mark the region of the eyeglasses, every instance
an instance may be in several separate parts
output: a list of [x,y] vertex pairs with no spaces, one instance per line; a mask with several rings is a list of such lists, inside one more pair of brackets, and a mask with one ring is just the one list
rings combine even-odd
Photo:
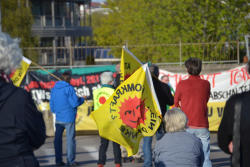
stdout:
[[163,82],[169,82],[169,80],[167,79],[163,80],[161,81]]

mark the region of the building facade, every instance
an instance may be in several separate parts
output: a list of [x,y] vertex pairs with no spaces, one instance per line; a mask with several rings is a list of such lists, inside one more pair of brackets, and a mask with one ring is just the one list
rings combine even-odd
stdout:
[[[40,47],[47,48],[42,50],[39,55],[38,60],[38,64],[51,65],[59,65],[68,61],[74,61],[70,56],[70,51],[68,48],[72,46],[82,46],[82,44],[86,45],[86,37],[92,37],[91,19],[91,15],[85,15],[85,6],[91,4],[91,0],[31,0],[31,5],[32,13],[34,17],[34,24],[32,28],[33,34],[39,37],[40,41]],[[83,8],[83,12],[79,11]]]

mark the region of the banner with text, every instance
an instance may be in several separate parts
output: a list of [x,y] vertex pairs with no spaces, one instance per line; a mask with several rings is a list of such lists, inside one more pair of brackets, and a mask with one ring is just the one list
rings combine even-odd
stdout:
[[[100,75],[104,72],[107,71],[115,72],[115,66],[114,64],[110,66],[93,67],[83,68],[68,69],[54,70],[47,70],[56,76],[60,78],[61,74],[66,71],[70,73],[72,78],[71,81],[71,86],[72,84],[78,97],[80,97],[84,95],[87,96],[87,100],[92,100],[93,96],[92,91],[101,87]],[[46,72],[41,70],[35,71],[28,71],[25,76],[20,86],[26,90],[31,93],[33,99],[41,111],[50,110],[49,104],[50,96],[50,92],[53,87],[58,80]],[[94,121],[89,117],[90,113],[93,109],[92,110],[93,105],[91,101],[88,104],[84,103],[83,105],[78,107],[77,115],[76,120],[76,130],[97,130],[97,127]],[[114,77],[116,75],[114,72]]]
[[[211,91],[210,98],[208,104],[209,131],[217,131],[222,117],[223,116],[224,108],[226,102],[229,97],[235,94],[243,92],[250,90],[250,78],[248,72],[247,74],[246,66],[241,66],[227,71],[214,73],[205,75],[200,75],[201,78],[209,81],[211,85]],[[175,89],[179,81],[189,78],[187,74],[178,74],[163,70],[160,70],[160,73],[159,78],[160,78],[164,75],[168,75],[169,77],[170,82],[171,86]]]

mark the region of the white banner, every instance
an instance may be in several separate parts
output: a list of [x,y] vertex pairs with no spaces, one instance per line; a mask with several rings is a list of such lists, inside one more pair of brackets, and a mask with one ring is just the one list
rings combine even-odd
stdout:
[[[214,73],[205,75],[200,75],[201,78],[209,81],[211,85],[211,93],[210,97],[209,102],[224,102],[231,96],[235,94],[250,90],[250,78],[248,72],[247,74],[246,66],[241,66],[227,71]],[[168,71],[162,70],[160,70],[159,80],[164,75],[168,75],[170,80],[171,85],[174,89],[175,91],[177,83],[180,81],[188,78],[188,75],[183,73],[184,74],[173,73]]]
[[[220,72],[204,75],[200,75],[201,78],[209,81],[211,85],[211,91],[210,98],[208,104],[209,129],[212,131],[217,131],[223,114],[225,103],[228,99],[232,95],[250,90],[250,78],[248,73],[247,72],[246,66],[242,66],[226,71]],[[175,90],[178,83],[180,81],[188,78],[188,74],[183,73],[183,74],[168,72],[170,71],[160,70],[159,80],[163,75],[167,75],[169,76],[170,84],[173,88]]]

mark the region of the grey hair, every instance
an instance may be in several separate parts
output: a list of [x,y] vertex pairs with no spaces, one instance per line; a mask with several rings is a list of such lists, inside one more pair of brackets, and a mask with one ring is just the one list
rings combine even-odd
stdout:
[[169,110],[168,110],[165,115],[163,121],[165,126],[166,132],[172,132],[170,133],[176,132],[185,131],[187,127],[187,124],[188,120],[186,114],[181,110],[177,108],[173,108]]
[[167,75],[163,75],[161,78],[162,81],[163,79],[163,78],[167,77],[169,80],[169,76]]
[[113,81],[113,75],[112,77],[113,73],[111,72],[103,72],[101,75],[101,83],[103,84],[107,84],[111,81]]
[[2,70],[5,74],[9,75],[17,69],[20,64],[22,60],[22,51],[19,47],[19,40],[17,39],[13,39],[7,34],[0,32],[0,70]]
[[157,78],[159,75],[159,67],[157,65],[153,64],[149,67],[151,73],[153,73]]

